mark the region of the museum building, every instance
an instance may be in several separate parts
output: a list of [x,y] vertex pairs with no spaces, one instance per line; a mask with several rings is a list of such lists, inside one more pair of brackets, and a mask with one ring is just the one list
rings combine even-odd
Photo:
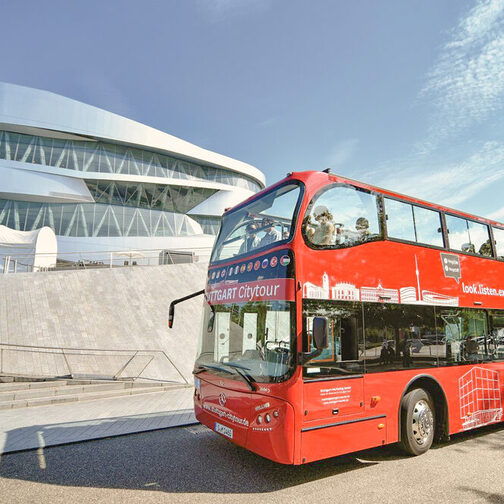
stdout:
[[19,231],[32,231],[47,225],[54,230],[58,241],[58,253],[136,249],[152,249],[191,250],[211,247],[220,224],[220,218],[225,208],[233,206],[266,186],[264,174],[253,166],[205,149],[125,117],[49,92],[0,82],[0,224]]

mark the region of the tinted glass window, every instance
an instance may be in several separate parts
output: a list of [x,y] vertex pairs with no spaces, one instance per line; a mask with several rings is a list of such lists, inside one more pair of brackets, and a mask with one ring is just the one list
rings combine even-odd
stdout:
[[440,352],[435,323],[434,308],[429,306],[417,306],[382,303],[364,303],[366,372],[373,372],[407,368],[436,366]]
[[331,301],[321,300],[305,300],[303,304],[304,316],[304,348],[306,352],[313,353],[315,349],[312,338],[313,319],[315,316],[328,318],[329,344],[328,348],[323,350],[321,354],[314,357],[304,364],[304,376],[315,376],[336,374],[343,375],[363,372],[363,342],[362,313],[359,303],[343,302],[336,303]]
[[450,215],[446,215],[446,220],[448,233],[449,247],[454,250],[486,256],[491,256],[492,254],[488,228],[487,226],[479,223]]
[[443,242],[441,221],[439,212],[413,205],[403,202],[385,198],[385,207],[387,222],[387,232],[389,237],[436,246],[443,247]]
[[490,360],[504,360],[504,312],[499,312],[495,310],[489,312],[490,325],[491,329],[488,344],[488,352]]
[[376,196],[370,193],[362,191],[350,186],[333,186],[313,198],[308,208],[303,224],[303,231],[307,241],[313,245],[323,248],[349,247],[373,240],[381,237]]
[[444,352],[440,357],[441,363],[452,364],[461,364],[486,360],[489,358],[488,337],[488,329],[486,313],[482,310],[472,310],[455,308],[451,309],[444,309],[436,308],[436,323],[444,344]]

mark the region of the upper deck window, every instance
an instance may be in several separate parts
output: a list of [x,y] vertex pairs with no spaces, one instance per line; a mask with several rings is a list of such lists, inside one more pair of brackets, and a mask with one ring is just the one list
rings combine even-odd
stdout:
[[303,232],[307,242],[319,248],[337,248],[355,246],[381,237],[378,214],[378,203],[376,195],[367,192],[348,185],[334,185],[325,188],[314,197],[308,207],[303,224]]
[[446,215],[446,220],[449,244],[450,249],[467,253],[471,253],[486,256],[492,256],[492,251],[488,228],[486,225],[451,215]]
[[493,227],[493,233],[495,241],[497,257],[500,259],[504,259],[504,229]]
[[212,261],[217,261],[254,253],[258,250],[277,245],[279,243],[288,241],[292,235],[295,210],[301,194],[301,186],[297,183],[291,182],[275,189],[253,200],[246,205],[224,216],[222,221],[221,230],[212,254]]
[[400,201],[385,198],[385,207],[387,223],[387,233],[390,238],[405,240],[434,246],[443,247],[443,243],[441,219],[439,212]]

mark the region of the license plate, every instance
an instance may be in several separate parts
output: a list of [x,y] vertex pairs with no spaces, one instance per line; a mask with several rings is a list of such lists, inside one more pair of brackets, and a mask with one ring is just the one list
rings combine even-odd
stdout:
[[233,429],[221,424],[215,421],[214,426],[214,430],[219,433],[231,439],[233,439]]

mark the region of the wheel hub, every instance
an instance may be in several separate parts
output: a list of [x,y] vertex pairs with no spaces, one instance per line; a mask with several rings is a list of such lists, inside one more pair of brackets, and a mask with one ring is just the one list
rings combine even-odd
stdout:
[[415,440],[419,445],[423,445],[428,440],[433,428],[433,415],[429,405],[426,401],[422,399],[416,403],[413,411],[412,422],[412,429]]

